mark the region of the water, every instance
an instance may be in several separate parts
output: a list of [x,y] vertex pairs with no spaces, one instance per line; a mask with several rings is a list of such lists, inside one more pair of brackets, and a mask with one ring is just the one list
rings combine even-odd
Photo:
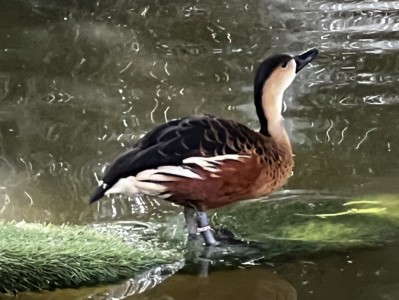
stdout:
[[[316,46],[321,52],[317,60],[301,72],[285,96],[287,107],[285,118],[296,156],[295,172],[285,190],[317,191],[352,197],[371,194],[398,193],[397,180],[399,173],[399,120],[398,57],[399,6],[396,1],[258,1],[103,1],[13,1],[0,2],[0,219],[83,224],[99,221],[133,220],[148,221],[179,214],[180,209],[155,199],[118,199],[105,201],[96,206],[88,206],[85,202],[105,164],[154,126],[167,120],[196,113],[208,113],[234,119],[255,128],[257,123],[252,103],[252,83],[254,68],[267,55],[278,52],[297,53]],[[396,299],[399,288],[397,282],[397,246],[372,249],[285,262],[243,270],[214,271],[206,282],[197,279],[194,274],[178,274],[144,294],[128,299],[239,299],[252,293],[251,299],[262,299],[267,295],[289,299]],[[52,299],[86,298],[90,295],[100,295],[111,288],[56,292]],[[230,289],[233,285],[238,289],[226,296],[220,291]],[[34,299],[40,295],[25,295],[20,297]]]

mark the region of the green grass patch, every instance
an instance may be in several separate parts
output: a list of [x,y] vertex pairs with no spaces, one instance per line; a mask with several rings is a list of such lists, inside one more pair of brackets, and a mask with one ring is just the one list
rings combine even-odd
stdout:
[[52,290],[58,288],[74,288],[85,286],[96,285],[102,283],[113,283],[132,277],[138,273],[158,265],[176,262],[181,259],[181,255],[177,251],[160,249],[150,242],[138,241],[132,245],[122,241],[119,237],[113,234],[101,232],[92,228],[83,226],[62,226],[22,223],[8,223],[0,222],[0,292],[9,294],[26,291]]

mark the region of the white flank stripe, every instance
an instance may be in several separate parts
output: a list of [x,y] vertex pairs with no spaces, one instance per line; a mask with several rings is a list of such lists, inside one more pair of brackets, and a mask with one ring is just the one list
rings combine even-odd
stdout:
[[203,179],[201,176],[189,169],[179,166],[163,166],[156,169],[152,169],[143,171],[137,174],[136,178],[140,181],[175,181],[180,179],[176,176],[189,178],[196,179]]
[[147,194],[155,195],[166,191],[167,188],[164,185],[155,183],[147,182],[137,181],[135,185],[137,189],[141,191],[142,193]]
[[157,168],[158,172],[165,173],[172,175],[176,175],[178,176],[196,179],[203,179],[201,176],[191,170],[190,169],[179,166],[162,166],[162,167]]
[[205,170],[211,172],[216,172],[219,170],[215,164],[221,164],[225,161],[232,160],[236,160],[238,161],[242,158],[250,157],[246,155],[229,154],[225,154],[227,155],[222,155],[211,157],[191,157],[184,160],[183,161],[184,164],[195,164],[199,166]]
[[176,181],[179,179],[176,177],[163,174],[162,174],[155,173],[148,177],[144,177],[142,176],[138,177],[138,180],[141,181],[148,181],[165,182]]
[[157,195],[166,191],[168,189],[161,184],[154,183],[150,182],[144,182],[137,180],[137,178],[133,176],[121,179],[105,193],[106,195],[113,194],[124,194],[130,196],[141,194],[150,195]]
[[224,155],[221,155],[208,158],[211,160],[219,161],[228,160],[240,160],[242,158],[247,158],[250,156],[246,155],[228,154]]
[[184,159],[183,162],[185,164],[195,164],[199,166],[204,168],[207,167],[211,167],[214,165],[210,163],[209,162],[206,158],[202,157],[189,157],[191,158]]
[[165,199],[173,195],[170,193],[166,193],[164,194],[159,195],[160,198]]
[[136,177],[138,181],[171,181],[171,178],[162,174],[158,174],[157,171],[157,169],[151,169],[143,171],[139,173],[138,173]]
[[136,180],[134,176],[131,176],[126,178],[122,178],[108,190],[106,191],[105,195],[114,194],[119,194],[132,195],[140,193],[140,192],[136,187]]
[[202,167],[203,169],[212,173],[217,172],[219,169],[215,167]]

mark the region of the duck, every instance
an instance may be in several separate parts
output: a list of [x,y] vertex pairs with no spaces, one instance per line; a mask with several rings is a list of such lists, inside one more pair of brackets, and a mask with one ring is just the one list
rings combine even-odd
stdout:
[[195,115],[173,120],[157,126],[146,134],[131,148],[118,156],[106,169],[102,179],[89,200],[90,204],[112,194],[122,194],[130,196],[145,195],[160,198],[178,205],[183,206],[186,225],[189,237],[195,238],[202,234],[206,247],[217,244],[210,227],[207,213],[208,209],[215,209],[239,201],[267,196],[283,186],[291,175],[294,163],[291,144],[285,128],[282,113],[284,92],[291,84],[298,73],[318,56],[318,50],[314,48],[295,56],[287,54],[275,54],[265,59],[257,69],[254,81],[254,103],[260,127],[258,132],[236,121],[210,115]]

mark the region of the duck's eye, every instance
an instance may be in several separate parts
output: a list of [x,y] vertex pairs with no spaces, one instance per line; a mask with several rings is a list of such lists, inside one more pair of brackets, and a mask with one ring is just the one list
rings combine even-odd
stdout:
[[287,68],[286,67],[288,63],[289,62],[285,62],[281,64],[282,69],[283,68]]

